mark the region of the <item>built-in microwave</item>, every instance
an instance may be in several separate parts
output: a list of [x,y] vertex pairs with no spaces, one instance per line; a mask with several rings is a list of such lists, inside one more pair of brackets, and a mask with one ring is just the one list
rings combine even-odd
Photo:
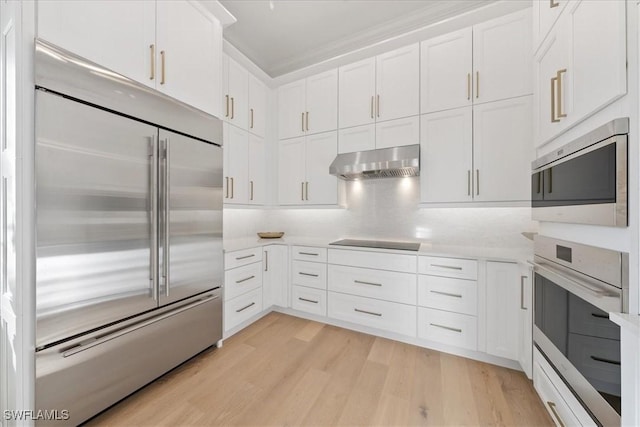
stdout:
[[609,319],[609,312],[628,312],[628,253],[574,243],[537,235],[535,239],[534,278],[534,321],[533,336],[535,345],[598,425],[619,426],[622,402],[621,377],[621,347],[619,326]]
[[534,220],[623,227],[628,226],[627,180],[628,160],[628,142],[629,122],[628,118],[621,118],[610,122],[548,154],[537,159],[532,164],[531,196],[532,204],[532,216]]

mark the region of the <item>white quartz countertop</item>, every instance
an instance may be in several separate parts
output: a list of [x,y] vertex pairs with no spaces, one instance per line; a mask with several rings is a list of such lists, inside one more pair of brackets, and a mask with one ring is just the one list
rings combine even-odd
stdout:
[[230,252],[262,246],[271,245],[309,246],[335,249],[364,251],[429,256],[443,256],[457,258],[464,258],[483,259],[496,261],[519,262],[525,262],[533,259],[533,248],[503,248],[436,244],[428,242],[421,242],[420,249],[416,252],[412,251],[356,247],[348,246],[333,246],[328,243],[340,239],[338,238],[331,239],[288,236],[276,239],[262,239],[257,237],[252,237],[232,239],[224,239],[224,246],[225,252]]

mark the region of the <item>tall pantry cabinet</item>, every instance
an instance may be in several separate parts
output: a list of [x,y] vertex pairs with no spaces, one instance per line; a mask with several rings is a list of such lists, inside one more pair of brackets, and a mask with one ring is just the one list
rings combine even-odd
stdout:
[[496,202],[523,202],[529,199],[529,173],[532,150],[531,137],[532,132],[531,25],[531,9],[526,9],[449,34],[421,42],[421,201],[425,203]]
[[256,77],[251,74],[233,59],[225,55],[223,59],[223,78],[222,117],[225,122],[224,129],[225,174],[224,179],[224,203],[231,205],[263,205],[266,200],[266,158],[265,137],[268,107],[267,106],[269,89]]

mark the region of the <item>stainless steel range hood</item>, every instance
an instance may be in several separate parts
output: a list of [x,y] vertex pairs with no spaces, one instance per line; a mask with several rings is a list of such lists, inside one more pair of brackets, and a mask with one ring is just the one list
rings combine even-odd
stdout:
[[420,167],[419,154],[419,145],[404,146],[380,149],[349,153],[339,154],[329,167],[329,173],[345,180],[351,180],[375,178],[409,177],[414,176],[419,176]]

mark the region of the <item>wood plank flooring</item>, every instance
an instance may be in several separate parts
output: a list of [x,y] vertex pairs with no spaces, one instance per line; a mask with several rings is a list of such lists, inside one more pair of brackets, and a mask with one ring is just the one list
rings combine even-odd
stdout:
[[259,426],[276,425],[347,426],[383,425],[388,426],[422,425],[431,426],[496,426],[507,425],[552,426],[552,422],[526,376],[520,372],[278,313],[272,313],[225,341],[222,349],[210,349],[140,390],[90,421],[89,426],[208,426],[214,425]]

